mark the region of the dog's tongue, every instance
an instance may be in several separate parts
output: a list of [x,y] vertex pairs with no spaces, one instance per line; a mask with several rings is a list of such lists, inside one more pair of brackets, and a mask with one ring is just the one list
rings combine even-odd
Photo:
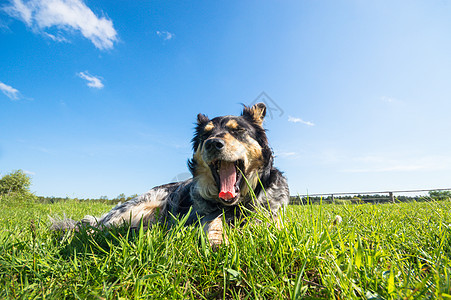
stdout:
[[228,162],[222,161],[219,169],[220,189],[219,198],[226,200],[229,200],[236,197],[235,185],[236,183],[236,170],[234,162]]

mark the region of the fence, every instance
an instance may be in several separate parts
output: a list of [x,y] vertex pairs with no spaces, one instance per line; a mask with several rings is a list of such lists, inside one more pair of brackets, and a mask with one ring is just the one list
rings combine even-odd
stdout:
[[451,191],[451,188],[438,188],[440,189],[417,190],[386,191],[378,192],[370,192],[328,193],[317,194],[299,195],[294,197],[290,197],[290,205],[300,205],[308,203],[314,203],[318,202],[329,203],[373,203],[371,204],[379,203],[417,201],[425,200],[424,196],[417,195],[413,196],[408,196],[402,195],[396,196],[396,194],[417,193],[422,193],[435,191],[442,192],[449,198],[451,194],[451,192],[447,193],[445,191]]

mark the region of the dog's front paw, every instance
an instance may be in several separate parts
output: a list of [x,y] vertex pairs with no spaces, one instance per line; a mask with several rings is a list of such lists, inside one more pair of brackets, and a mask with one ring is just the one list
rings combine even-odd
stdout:
[[228,239],[223,229],[222,219],[219,217],[209,223],[208,228],[208,232],[207,230],[209,242],[212,248],[216,248],[221,244],[228,244]]

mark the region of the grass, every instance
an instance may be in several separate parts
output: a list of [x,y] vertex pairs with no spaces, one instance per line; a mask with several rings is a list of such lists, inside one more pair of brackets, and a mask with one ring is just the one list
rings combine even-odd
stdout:
[[[0,197],[0,298],[13,299],[63,299],[326,299],[422,299],[451,299],[451,201],[439,201],[370,205],[319,205],[289,206],[283,218],[284,228],[280,230],[271,222],[263,224],[250,223],[241,228],[228,227],[229,246],[223,245],[213,252],[201,229],[195,226],[183,227],[181,222],[170,229],[158,225],[146,232],[129,232],[123,228],[88,235],[84,232],[57,236],[49,230],[48,215],[66,215],[77,220],[87,214],[99,215],[112,207],[106,204],[71,200],[49,204],[36,203],[25,197]],[[333,224],[336,215],[340,215],[344,221],[339,224]]]

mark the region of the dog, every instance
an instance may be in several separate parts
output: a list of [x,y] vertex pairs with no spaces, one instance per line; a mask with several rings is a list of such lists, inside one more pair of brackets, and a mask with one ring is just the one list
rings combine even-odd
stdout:
[[83,220],[76,222],[71,220],[63,225],[54,223],[55,229],[75,229],[87,225],[99,228],[106,228],[125,224],[136,230],[142,224],[146,229],[153,224],[166,221],[174,216],[179,218],[186,217],[186,225],[200,221],[212,246],[227,242],[223,229],[223,220],[228,223],[238,220],[244,215],[243,211],[255,211],[261,208],[277,219],[278,213],[289,203],[289,191],[287,180],[278,169],[273,166],[273,153],[269,145],[263,124],[267,106],[261,102],[250,107],[244,106],[241,116],[223,116],[210,119],[205,114],[199,114],[192,143],[194,156],[187,163],[192,176],[189,180],[157,186],[140,196],[118,205],[98,219],[92,216],[86,216]]

